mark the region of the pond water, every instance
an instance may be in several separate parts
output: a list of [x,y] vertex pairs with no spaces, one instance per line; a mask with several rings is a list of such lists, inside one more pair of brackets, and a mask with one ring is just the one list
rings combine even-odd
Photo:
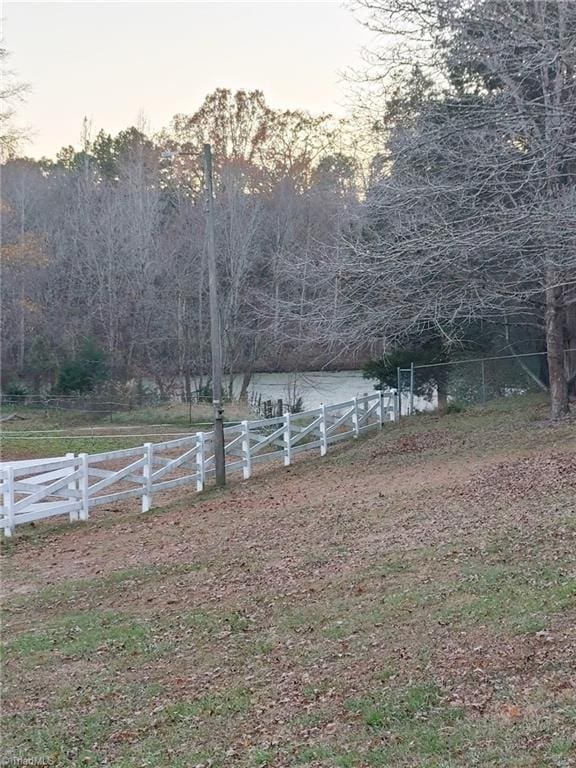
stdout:
[[[361,371],[314,371],[303,373],[258,373],[253,376],[249,390],[250,393],[261,396],[262,400],[276,400],[281,399],[286,402],[292,402],[294,390],[297,396],[302,397],[304,409],[314,409],[321,405],[345,401],[357,396],[373,393],[377,380],[364,379]],[[422,398],[415,397],[415,406],[417,410],[429,410],[435,406]],[[403,404],[402,411],[406,412],[409,398],[407,394],[402,397]],[[240,381],[236,380],[236,387],[239,393]]]

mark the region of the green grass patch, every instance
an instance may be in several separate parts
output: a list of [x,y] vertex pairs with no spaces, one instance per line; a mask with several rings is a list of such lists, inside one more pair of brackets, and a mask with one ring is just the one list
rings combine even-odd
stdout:
[[278,750],[273,748],[253,748],[248,755],[247,762],[249,768],[265,768],[268,766],[273,766],[278,757]]
[[356,768],[360,763],[360,756],[358,752],[354,750],[347,750],[327,745],[312,745],[301,747],[297,752],[292,762],[293,765],[298,765],[319,764],[333,766],[336,768]]
[[371,568],[369,572],[369,576],[384,578],[384,577],[396,575],[411,570],[412,565],[406,557],[390,557],[385,561],[378,564]]
[[164,711],[164,716],[170,723],[181,723],[191,721],[198,718],[219,717],[246,712],[250,705],[250,694],[248,690],[242,687],[229,689],[219,694],[210,694],[188,701],[181,701],[167,707]]
[[[441,709],[443,698],[440,690],[434,683],[425,683],[408,686],[399,690],[386,687],[381,690],[377,690],[365,697],[357,698],[348,701],[347,708],[354,713],[361,715],[363,721],[368,728],[373,729],[389,728],[394,724],[417,718],[422,718],[441,711],[444,716],[447,712],[454,713],[458,711],[453,707]],[[451,722],[455,716],[451,714]]]
[[[22,460],[26,458],[47,458],[63,456],[68,453],[102,453],[141,446],[145,442],[154,442],[154,436],[144,437],[131,437],[127,435],[121,435],[117,437],[95,436],[53,436],[40,438],[33,435],[26,435],[15,437],[5,434],[2,438],[2,458],[7,457],[14,460]],[[170,439],[157,436],[156,441]]]
[[113,659],[119,656],[154,656],[162,652],[163,646],[154,636],[149,625],[145,622],[124,614],[93,610],[65,615],[61,618],[49,621],[37,630],[24,632],[14,637],[8,631],[4,650],[5,658],[12,660],[18,659],[20,663],[31,666],[48,662],[51,657],[54,663],[64,659],[82,659],[97,653],[109,655]]
[[14,597],[6,607],[7,614],[26,606],[45,611],[73,607],[78,603],[89,606],[102,600],[102,598],[134,591],[146,584],[165,582],[172,577],[176,577],[200,571],[204,566],[196,563],[178,563],[174,564],[149,565],[113,571],[105,576],[64,582],[60,584],[52,585],[38,591]]
[[490,565],[470,568],[452,594],[452,602],[436,611],[437,620],[451,624],[457,623],[502,625],[514,633],[527,633],[543,629],[550,616],[576,607],[576,578],[567,575],[561,570],[526,564],[524,566]]
[[[70,452],[100,453],[140,446],[147,442],[161,442],[169,439],[172,432],[194,433],[201,430],[209,431],[212,420],[212,410],[209,404],[189,407],[185,404],[174,404],[101,414],[78,411],[6,406],[3,413],[15,412],[20,418],[10,420],[3,425],[2,456],[14,459],[60,456]],[[235,424],[250,416],[245,407],[233,403],[226,411],[226,423]]]
[[576,739],[568,737],[561,738],[555,737],[547,750],[551,757],[558,758],[567,758],[576,756]]
[[[100,672],[85,677],[82,684],[65,687],[53,692],[49,707],[39,707],[6,719],[4,731],[4,757],[13,750],[14,755],[46,759],[48,765],[78,766],[86,763],[90,765],[110,764],[105,755],[114,746],[121,752],[125,750],[135,753],[134,745],[148,739],[149,732],[154,730],[155,718],[152,712],[161,706],[167,691],[158,683],[128,682],[118,683],[113,674]],[[149,765],[166,765],[160,760]],[[164,748],[163,759],[169,758]],[[118,764],[124,764],[122,758]]]
[[387,760],[406,755],[418,755],[423,757],[447,756],[461,744],[458,734],[459,722],[464,716],[463,709],[447,704],[441,691],[435,683],[427,682],[400,687],[388,686],[371,691],[368,695],[352,699],[347,702],[347,709],[359,718],[368,732],[375,734],[384,734],[390,742],[389,746],[372,752],[368,765],[387,765]]

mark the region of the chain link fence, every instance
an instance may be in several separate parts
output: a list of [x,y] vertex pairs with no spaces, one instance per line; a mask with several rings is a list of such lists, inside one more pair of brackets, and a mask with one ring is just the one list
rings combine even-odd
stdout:
[[[468,406],[482,404],[500,398],[548,391],[548,372],[545,352],[541,352],[456,360],[444,363],[420,365],[397,369],[398,390],[400,394],[401,415],[410,415],[418,412],[438,410],[452,412],[460,410]],[[567,356],[576,350],[567,350]]]

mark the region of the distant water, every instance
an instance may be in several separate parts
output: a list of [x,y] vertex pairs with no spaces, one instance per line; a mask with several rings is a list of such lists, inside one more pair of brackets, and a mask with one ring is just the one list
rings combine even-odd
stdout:
[[[321,405],[345,401],[365,393],[370,394],[375,392],[374,386],[378,381],[364,378],[361,371],[341,371],[335,372],[315,371],[298,374],[290,373],[259,373],[253,375],[249,391],[261,396],[263,400],[275,400],[282,399],[286,402],[290,401],[295,384],[297,396],[302,397],[304,409],[314,409]],[[415,407],[419,410],[428,410],[432,408],[432,404],[421,398],[415,397]],[[408,395],[403,397],[403,411],[408,405]],[[235,389],[239,392],[241,382],[237,379]]]

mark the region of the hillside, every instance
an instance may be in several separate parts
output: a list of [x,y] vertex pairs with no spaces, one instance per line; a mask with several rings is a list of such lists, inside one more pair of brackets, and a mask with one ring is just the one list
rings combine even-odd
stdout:
[[87,525],[53,524],[20,531],[4,548],[5,639],[4,757],[37,758],[57,766],[110,765],[116,768],[216,766],[423,767],[576,766],[576,422],[550,425],[544,401],[526,398],[447,417],[420,416],[333,451],[323,459],[304,456],[292,468],[264,470],[249,482],[236,481],[225,491],[186,496],[146,515],[124,512],[97,514]]

